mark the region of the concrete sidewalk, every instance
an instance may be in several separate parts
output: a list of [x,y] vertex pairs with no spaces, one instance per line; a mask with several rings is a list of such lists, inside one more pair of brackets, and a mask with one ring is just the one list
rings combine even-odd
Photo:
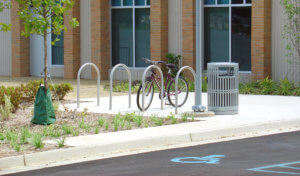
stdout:
[[[0,159],[0,175],[2,170],[11,170],[16,171],[16,168],[23,168],[31,169],[31,167],[40,166],[59,165],[63,162],[64,163],[78,162],[83,160],[98,159],[105,157],[110,157],[116,153],[143,151],[165,149],[171,146],[181,145],[186,146],[213,141],[228,140],[238,138],[258,136],[300,129],[300,97],[267,96],[247,95],[240,95],[240,113],[236,115],[224,115],[198,118],[196,122],[187,123],[158,127],[117,132],[66,138],[66,144],[71,148],[50,151],[32,154],[25,154],[22,156]],[[112,114],[133,112],[140,113],[137,109],[136,104],[136,95],[132,95],[132,108],[128,108],[128,96],[113,97],[113,110],[109,110],[109,97],[100,98],[100,107],[96,107],[96,99],[83,99],[78,111],[88,108],[88,111],[92,112],[107,113]],[[164,117],[174,112],[174,108],[170,106],[165,106],[164,110],[160,110],[160,101],[157,93],[149,110],[142,115],[153,115],[153,114]],[[179,109],[179,113],[191,112],[191,107],[194,103],[193,93],[191,93],[185,106]],[[207,94],[203,94],[203,104],[206,105]],[[72,109],[76,109],[76,104],[69,104],[68,107]],[[56,141],[46,141],[50,143],[56,143]],[[179,119],[180,114],[176,115]]]

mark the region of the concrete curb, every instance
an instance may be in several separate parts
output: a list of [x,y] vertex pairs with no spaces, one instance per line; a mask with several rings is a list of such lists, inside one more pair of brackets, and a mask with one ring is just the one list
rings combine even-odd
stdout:
[[22,168],[22,167],[47,165],[59,162],[62,162],[78,160],[85,158],[100,156],[105,154],[123,151],[131,151],[133,150],[156,146],[156,147],[163,146],[187,143],[224,138],[229,137],[246,135],[247,134],[252,134],[264,131],[268,131],[285,129],[294,128],[300,128],[300,118],[299,120],[283,121],[276,121],[272,122],[246,126],[242,126],[235,128],[227,128],[218,130],[200,131],[202,130],[192,131],[185,131],[179,132],[173,135],[165,135],[148,137],[143,139],[119,142],[109,144],[101,145],[101,144],[92,146],[72,147],[73,148],[60,149],[30,154],[26,154],[22,156],[17,156],[4,158],[0,158],[0,171]]

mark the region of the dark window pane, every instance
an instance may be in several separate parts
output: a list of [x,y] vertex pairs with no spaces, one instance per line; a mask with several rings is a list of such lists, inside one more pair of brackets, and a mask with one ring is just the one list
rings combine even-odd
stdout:
[[135,19],[136,23],[135,27],[135,38],[136,42],[135,47],[135,66],[138,67],[145,67],[147,66],[143,60],[142,59],[143,57],[148,58],[150,58],[150,9],[148,8],[144,9],[136,9]]
[[214,4],[215,4],[215,0],[205,0],[204,3],[205,5]]
[[123,0],[123,5],[126,6],[132,6],[133,4],[133,0]]
[[150,5],[150,0],[147,0],[147,5]]
[[208,62],[228,62],[229,60],[229,8],[217,7],[219,8],[205,8],[205,62],[205,67]]
[[145,4],[145,0],[135,0],[135,5],[138,6],[144,6]]
[[61,35],[57,35],[53,34],[51,36],[53,42],[57,37],[60,40],[56,42],[55,45],[52,45],[52,65],[64,65],[64,32],[62,31]]
[[130,67],[134,66],[133,65],[133,53],[132,55],[133,47],[133,30],[132,13],[132,9],[112,9],[112,62],[113,66],[117,64],[122,63]]
[[229,0],[218,0],[218,4],[229,4]]
[[239,63],[239,67],[241,71],[251,71],[251,7],[233,7],[232,10],[232,61],[235,62]]
[[232,0],[232,4],[243,4],[243,0]]
[[112,0],[111,3],[112,6],[121,6],[121,0]]
[[246,0],[246,3],[252,3],[252,0]]

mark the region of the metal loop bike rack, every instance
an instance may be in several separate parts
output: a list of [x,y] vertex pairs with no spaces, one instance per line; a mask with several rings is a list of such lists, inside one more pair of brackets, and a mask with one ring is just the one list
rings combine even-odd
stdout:
[[[175,114],[178,114],[178,80],[180,75],[183,70],[190,70],[192,73],[194,78],[194,82],[196,85],[196,74],[194,70],[192,70],[194,69],[188,66],[185,66],[181,68],[177,73],[175,80]],[[196,93],[195,95],[195,105],[196,103]]]
[[163,110],[163,100],[164,86],[164,82],[162,70],[157,66],[155,65],[150,65],[150,67],[149,65],[143,73],[142,80],[142,109],[144,112],[145,96],[145,81],[147,72],[152,68],[156,68],[159,72],[161,76],[161,96],[162,94],[161,103],[161,110]]
[[77,77],[77,108],[79,108],[80,104],[80,95],[79,91],[80,87],[80,75],[83,68],[89,65],[90,65],[96,69],[97,75],[97,106],[101,105],[100,104],[100,97],[99,99],[100,95],[100,72],[98,68],[95,64],[91,63],[85,63],[85,64],[81,66],[78,72]]
[[122,67],[127,71],[128,75],[129,83],[128,82],[129,86],[129,92],[128,90],[129,101],[129,108],[131,108],[131,73],[128,67],[124,64],[116,64],[118,65],[114,66],[110,74],[110,99],[109,110],[113,109],[112,108],[112,88],[113,76],[115,71],[118,67]]

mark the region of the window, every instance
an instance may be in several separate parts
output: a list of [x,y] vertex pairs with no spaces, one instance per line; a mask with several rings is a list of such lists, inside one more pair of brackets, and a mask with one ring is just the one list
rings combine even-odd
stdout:
[[64,65],[64,32],[62,31],[61,35],[57,35],[53,34],[51,35],[51,39],[53,42],[56,38],[60,40],[56,42],[55,41],[55,45],[52,45],[52,65]]
[[111,21],[112,41],[112,64],[113,66],[117,64],[122,63],[130,67],[145,67],[146,65],[142,59],[142,57],[150,58],[150,0],[111,0],[111,8],[112,14]]
[[204,29],[205,35],[205,67],[208,62],[235,62],[239,63],[240,71],[251,71],[251,5],[251,0],[204,0],[205,6],[205,23]]

